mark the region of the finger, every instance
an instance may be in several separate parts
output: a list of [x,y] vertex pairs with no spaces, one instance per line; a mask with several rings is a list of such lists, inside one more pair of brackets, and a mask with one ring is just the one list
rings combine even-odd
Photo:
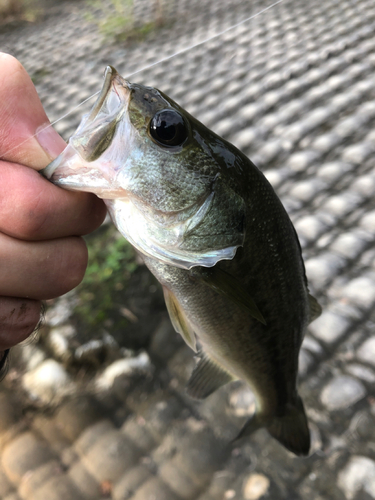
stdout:
[[30,242],[18,240],[0,233],[0,295],[14,297],[25,297],[38,300],[54,298],[68,292],[79,284],[83,278],[87,264],[87,249],[83,239],[76,237],[70,237],[44,241]]
[[[54,131],[52,127],[46,128],[49,122],[31,79],[20,63],[14,57],[0,52],[0,109],[2,136],[0,140],[0,158],[22,164],[38,170],[43,168],[63,150],[66,145],[62,138]],[[33,136],[39,131],[38,138]]]
[[55,186],[33,170],[24,166],[0,161],[0,231],[16,238],[27,240],[42,240],[53,239],[73,235],[83,235],[95,230],[103,222],[106,212],[105,204],[93,194],[73,192],[61,189]]
[[0,297],[0,352],[6,350],[27,338],[34,330],[40,320],[41,310],[41,302],[36,300],[6,297]]

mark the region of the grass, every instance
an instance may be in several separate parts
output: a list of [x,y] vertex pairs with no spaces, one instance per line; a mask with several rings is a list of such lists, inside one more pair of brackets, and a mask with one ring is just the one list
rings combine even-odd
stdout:
[[102,326],[107,318],[116,318],[121,324],[116,327],[126,327],[127,320],[122,316],[118,314],[119,304],[122,292],[125,290],[131,275],[137,268],[134,250],[128,242],[111,226],[104,226],[96,233],[86,238],[89,252],[89,264],[83,281],[77,289],[79,300],[74,313],[76,320],[87,328],[92,329]]
[[21,15],[23,11],[25,2],[22,0],[0,0],[0,20],[4,20],[11,17],[15,17]]
[[32,22],[36,21],[39,16],[41,11],[37,4],[37,0],[0,0],[0,24],[4,24],[21,21]]
[[90,22],[96,24],[101,34],[108,40],[113,40],[117,42],[140,40],[150,33],[164,24],[162,4],[162,0],[154,0],[150,2],[150,8],[154,7],[155,13],[155,18],[148,22],[140,23],[136,23],[133,12],[134,4],[134,0],[111,0],[105,3],[100,0],[87,0],[86,4],[90,7],[90,12],[86,13],[86,19]]

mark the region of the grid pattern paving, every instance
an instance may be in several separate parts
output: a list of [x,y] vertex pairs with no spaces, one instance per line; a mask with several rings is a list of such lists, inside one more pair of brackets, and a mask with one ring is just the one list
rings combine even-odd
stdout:
[[[310,327],[300,355],[300,385],[312,431],[312,455],[306,459],[293,458],[263,430],[238,443],[231,441],[253,410],[254,399],[241,381],[225,386],[200,404],[186,397],[184,388],[194,363],[191,351],[174,332],[165,315],[160,316],[144,351],[101,367],[87,388],[64,369],[62,339],[71,343],[73,327],[69,321],[70,297],[64,297],[47,313],[46,324],[53,348],[47,350],[33,343],[19,349],[24,361],[22,368],[12,369],[0,388],[0,500],[82,499],[149,500],[299,499],[368,500],[375,498],[375,198],[375,6],[373,0],[283,1],[253,19],[240,23],[273,2],[234,0],[229,6],[225,0],[164,1],[164,11],[170,22],[137,43],[111,45],[100,38],[96,26],[86,22],[84,2],[66,2],[50,8],[43,22],[0,35],[1,48],[19,58],[36,82],[38,91],[52,121],[57,119],[99,89],[105,65],[111,64],[128,79],[160,88],[210,128],[243,150],[267,176],[289,212],[301,240],[311,290],[323,306],[323,314]],[[91,104],[92,100],[56,123],[55,128],[67,139]],[[135,1],[135,16],[140,23],[152,16],[150,1]],[[57,382],[46,389],[40,380],[53,373]],[[32,396],[28,405],[24,404],[24,391]]]

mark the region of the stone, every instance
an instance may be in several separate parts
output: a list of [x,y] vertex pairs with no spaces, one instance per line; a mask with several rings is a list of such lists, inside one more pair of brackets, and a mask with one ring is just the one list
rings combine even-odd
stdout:
[[373,173],[370,174],[361,176],[355,180],[354,181],[351,186],[351,190],[355,191],[359,194],[363,196],[370,197],[372,196],[375,190],[375,177]]
[[65,500],[69,499],[80,500],[86,500],[85,497],[81,495],[70,480],[66,475],[51,476],[33,495],[32,500]]
[[327,283],[333,279],[345,265],[345,260],[334,253],[325,252],[316,257],[311,258],[305,261],[306,271],[310,283],[311,282],[316,289],[325,289]]
[[131,500],[179,500],[179,496],[175,495],[165,484],[161,479],[157,477],[153,477],[139,488]]
[[324,388],[321,395],[321,402],[331,411],[342,410],[351,406],[366,396],[366,389],[362,383],[352,377],[345,375],[340,375],[333,378]]
[[36,469],[40,466],[53,459],[54,455],[53,453],[46,443],[36,438],[36,436],[30,432],[26,432],[19,435],[5,447],[2,457],[2,462],[3,468],[11,481],[15,483],[19,482],[25,474]]
[[24,475],[21,482],[18,490],[21,497],[24,498],[32,498],[36,491],[44,485],[51,477],[58,476],[64,473],[60,463],[56,460],[52,460],[31,471]]
[[245,500],[257,500],[266,495],[269,489],[270,485],[270,481],[265,475],[258,473],[254,473],[244,480],[243,489],[243,495]]
[[149,357],[146,352],[141,352],[139,355],[131,358],[121,359],[114,362],[106,368],[96,381],[96,386],[101,390],[107,390],[112,387],[116,378],[122,376],[130,376],[137,372],[151,373],[153,368]]
[[375,382],[375,372],[370,369],[369,368],[359,364],[351,364],[346,366],[346,371],[350,374],[366,382],[373,383]]
[[342,292],[342,296],[346,298],[353,303],[359,307],[363,309],[369,309],[373,307],[375,300],[375,282],[373,277],[367,276],[363,276],[354,279],[345,286]]
[[342,338],[350,326],[350,323],[348,319],[335,313],[335,312],[328,310],[323,310],[322,315],[312,322],[309,326],[309,331],[318,339],[323,342],[327,344],[332,344],[336,342]]
[[142,417],[137,417],[134,415],[127,419],[123,425],[121,429],[125,436],[129,439],[141,450],[145,453],[149,452],[156,446],[158,442],[157,440],[150,431],[144,418]]
[[70,348],[70,341],[76,334],[75,328],[71,325],[67,324],[67,325],[56,326],[50,330],[48,337],[48,343],[54,355],[59,359],[63,361],[69,361],[72,356],[72,352]]
[[[258,152],[258,154],[261,159],[262,164],[267,164],[271,162],[277,158],[282,154],[283,149],[282,140],[278,138],[277,139],[269,140]],[[255,160],[257,166],[260,162],[259,161]]]
[[216,438],[206,424],[193,418],[189,418],[185,423],[186,433],[176,444],[179,450],[173,458],[174,466],[183,472],[193,480],[196,485],[203,487],[209,482],[211,476],[224,461],[227,457],[228,449],[228,441],[222,440]]
[[342,140],[337,134],[333,132],[328,132],[330,133],[323,134],[319,136],[312,142],[311,147],[318,151],[322,153],[328,153],[334,149]]
[[357,352],[357,356],[359,360],[370,364],[374,366],[375,368],[375,336],[371,336],[373,337],[368,338],[359,348]]
[[344,175],[350,171],[353,167],[350,163],[338,162],[331,162],[323,164],[318,170],[317,173],[318,177],[328,182],[333,183],[338,180]]
[[152,436],[160,442],[163,440],[166,434],[170,429],[171,425],[173,425],[173,421],[178,417],[181,412],[181,403],[177,398],[168,396],[170,395],[165,393],[165,399],[149,406],[149,408],[142,414],[146,421],[148,430],[151,432]]
[[3,498],[10,494],[13,490],[13,486],[4,471],[0,464],[0,498]]
[[313,337],[309,336],[305,336],[303,340],[302,347],[315,355],[319,356],[323,354],[323,350],[321,344],[314,339]]
[[265,176],[270,183],[273,187],[275,189],[283,182],[285,181],[288,176],[288,173],[286,169],[280,168],[276,168],[278,169],[269,169],[263,172]]
[[101,420],[95,424],[88,427],[84,430],[74,444],[74,448],[79,455],[82,456],[88,453],[88,452],[102,436],[116,429],[113,424],[108,420]]
[[308,180],[304,180],[297,183],[293,186],[289,193],[291,196],[296,198],[304,202],[308,202],[317,196],[319,192],[323,190],[325,186],[324,182],[323,182],[318,179]]
[[361,199],[357,194],[344,192],[338,195],[333,195],[328,198],[321,208],[323,211],[335,216],[337,219],[342,218],[357,207],[360,203]]
[[173,327],[168,317],[164,317],[160,323],[156,330],[153,334],[149,347],[149,351],[151,355],[156,357],[159,361],[167,362],[176,351],[183,343],[182,337],[175,332]]
[[21,409],[17,403],[11,396],[11,394],[6,392],[0,392],[0,434],[4,433],[12,426],[19,422],[22,416]]
[[305,150],[303,151],[299,151],[294,153],[288,158],[287,163],[287,167],[294,172],[305,172],[309,166],[316,162],[320,157],[319,153],[313,150]]
[[21,500],[21,499],[18,495],[17,493],[10,493],[10,494],[4,497],[3,496],[3,500]]
[[150,479],[152,475],[148,467],[144,465],[138,465],[130,470],[122,476],[120,480],[115,484],[113,488],[113,492],[112,496],[113,500],[123,500],[132,497],[139,487],[144,483]]
[[33,430],[34,430],[42,436],[57,453],[61,452],[69,446],[69,442],[58,427],[54,419],[48,418],[44,415],[36,415],[33,421],[32,426]]
[[28,371],[32,371],[46,359],[46,353],[41,349],[37,346],[33,344],[25,344],[22,348],[21,353],[22,359],[25,364],[25,369]]
[[350,459],[348,463],[338,476],[338,485],[344,492],[347,500],[353,500],[360,491],[366,492],[371,498],[375,498],[375,462],[369,458],[364,456],[354,455]]
[[87,451],[82,457],[82,461],[89,472],[98,482],[107,481],[114,482],[118,481],[125,472],[136,464],[139,459],[141,454],[134,444],[130,441],[118,430],[112,430],[102,435]]
[[62,465],[65,469],[68,469],[74,465],[79,459],[79,457],[74,448],[70,446],[66,446],[65,448],[61,450],[60,456],[60,460]]
[[244,384],[241,384],[241,386],[230,393],[229,400],[229,409],[235,416],[240,417],[248,417],[252,416],[255,412],[255,408],[256,402],[254,393]]
[[101,493],[101,489],[99,484],[92,476],[87,470],[81,461],[77,461],[74,465],[72,465],[67,473],[69,479],[75,487],[85,499],[90,500],[97,500],[97,498],[100,498]]
[[308,372],[313,365],[314,363],[314,359],[310,352],[303,348],[302,347],[299,353],[298,364],[298,373],[300,377],[302,377],[306,376]]
[[366,142],[361,143],[349,146],[343,151],[342,156],[343,160],[347,162],[351,163],[355,165],[360,165],[368,158],[373,155],[375,150],[375,146],[371,144]]
[[367,244],[367,239],[363,238],[356,234],[352,233],[346,233],[340,235],[333,243],[330,248],[332,250],[345,257],[352,259],[356,258],[364,249]]
[[178,466],[178,462],[173,457],[171,460],[163,463],[159,470],[160,477],[171,490],[173,492],[184,500],[189,500],[192,498],[197,498],[199,492],[205,483],[195,481],[195,477],[188,474]]
[[75,297],[74,292],[70,292],[57,299],[55,303],[47,309],[45,316],[45,321],[50,327],[61,325],[67,321],[71,315],[76,301]]
[[25,374],[23,378],[23,384],[26,390],[30,393],[32,397],[39,399],[46,403],[59,399],[73,390],[73,385],[69,375],[61,364],[56,361],[51,359],[48,359],[40,364],[33,370]]
[[373,210],[368,212],[362,217],[361,218],[359,223],[362,228],[363,228],[373,235],[375,232],[375,210]]
[[100,420],[105,416],[105,411],[98,401],[93,396],[87,395],[80,395],[70,399],[65,403],[59,407],[54,419],[55,423],[59,430],[69,441],[73,442],[79,437],[82,432]]
[[254,102],[242,107],[240,111],[239,112],[239,118],[247,121],[245,122],[252,122],[259,117],[264,115],[264,104],[260,102]]
[[314,240],[326,229],[326,225],[316,216],[312,215],[308,215],[301,218],[295,223],[295,227],[298,234],[308,241]]

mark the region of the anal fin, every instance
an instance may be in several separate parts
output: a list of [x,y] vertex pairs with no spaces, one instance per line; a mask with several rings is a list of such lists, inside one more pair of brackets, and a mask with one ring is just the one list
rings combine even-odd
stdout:
[[176,331],[181,335],[188,346],[195,352],[197,352],[196,343],[196,339],[195,334],[185,314],[175,296],[172,292],[165,287],[163,287],[164,296],[168,312],[173,326]]
[[198,399],[203,399],[207,397],[220,387],[235,379],[233,376],[205,354],[201,352],[199,361],[194,369],[187,385],[187,394],[193,398]]

